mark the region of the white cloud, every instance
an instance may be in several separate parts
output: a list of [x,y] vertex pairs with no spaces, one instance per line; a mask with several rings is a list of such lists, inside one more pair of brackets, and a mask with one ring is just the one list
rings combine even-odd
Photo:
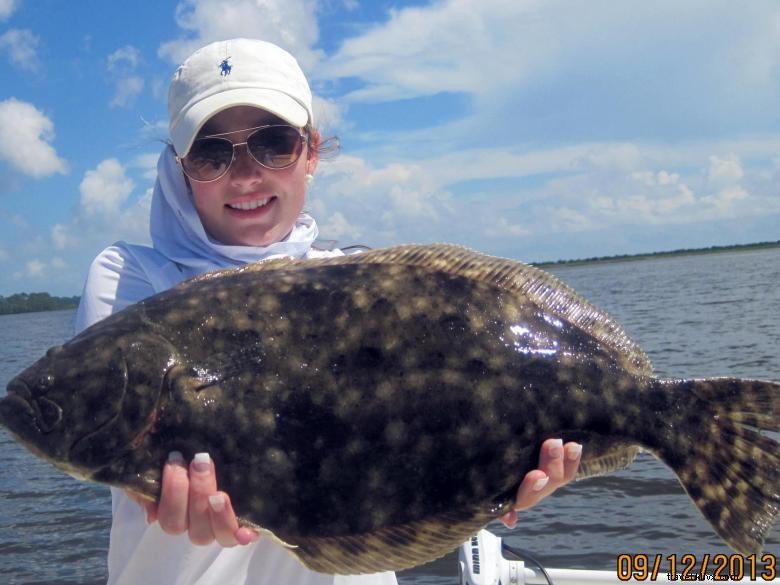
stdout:
[[141,54],[139,49],[131,45],[126,45],[110,54],[107,59],[107,67],[109,71],[115,71],[129,69],[135,69],[139,64],[141,60]]
[[49,281],[54,273],[62,273],[69,267],[63,258],[53,256],[48,261],[34,258],[24,262],[22,270],[15,272],[14,276],[17,280],[26,279],[30,279],[38,281]]
[[698,164],[690,164],[691,153],[686,151],[684,146],[668,147],[664,156],[668,160],[677,159],[677,169],[657,168],[658,146],[639,147],[634,170],[615,167],[607,171],[595,167],[579,166],[576,173],[566,172],[567,165],[562,164],[561,169],[541,185],[523,191],[525,200],[517,202],[513,216],[525,216],[534,233],[543,234],[546,230],[557,229],[567,232],[582,230],[608,230],[616,226],[632,225],[637,227],[687,224],[705,221],[732,221],[738,218],[760,217],[780,211],[780,198],[776,197],[772,175],[766,175],[759,171],[771,164],[771,149],[747,173],[739,162],[738,157],[698,156]]
[[532,233],[528,226],[526,226],[521,223],[511,223],[504,217],[499,217],[495,223],[488,223],[485,227],[483,232],[485,236],[490,237],[505,238],[509,236],[514,237],[522,237],[530,235]]
[[354,239],[360,238],[362,231],[350,223],[341,212],[335,212],[322,223],[321,228],[323,233],[327,234],[328,238],[340,240],[347,238]]
[[91,170],[86,172],[80,184],[80,202],[81,208],[87,217],[96,215],[109,216],[116,216],[134,187],[133,181],[126,176],[124,167],[115,159],[107,159],[98,164],[95,170]]
[[46,264],[40,260],[34,259],[35,260],[28,261],[25,266],[26,270],[25,271],[26,276],[33,277],[39,277],[43,276]]
[[325,166],[322,176],[328,180],[328,190],[331,195],[338,193],[337,198],[345,203],[355,203],[362,208],[369,207],[378,200],[384,213],[401,218],[433,219],[442,211],[441,206],[447,197],[425,169],[418,165],[394,163],[378,168],[371,167],[364,160],[349,156],[342,156]]
[[738,201],[744,201],[751,195],[742,187],[738,186],[731,186],[721,189],[716,193],[702,198],[702,202],[710,207],[719,215],[725,215],[731,213],[734,209],[733,204]]
[[653,151],[640,153],[636,145],[628,143],[581,143],[572,145],[545,149],[529,150],[514,148],[463,148],[447,154],[427,159],[424,163],[426,170],[444,184],[453,184],[458,182],[502,178],[519,178],[550,173],[590,172],[595,173],[627,172],[636,169],[641,159],[653,154]]
[[[389,101],[449,92],[464,93],[486,102],[496,112],[513,111],[528,93],[543,101],[546,96],[555,97],[554,105],[571,107],[576,112],[600,97],[600,109],[613,104],[626,116],[638,116],[636,104],[651,104],[651,113],[675,117],[690,111],[705,117],[725,109],[729,112],[742,111],[743,103],[773,104],[777,93],[780,62],[780,4],[758,0],[746,11],[740,4],[719,3],[716,11],[707,0],[641,2],[630,0],[621,3],[524,0],[444,0],[390,11],[386,21],[344,41],[312,74],[321,80],[350,79],[350,87],[359,86],[347,95],[348,101]],[[728,100],[716,99],[721,87],[729,87]],[[751,92],[731,92],[730,87],[749,85]]]
[[198,48],[212,41],[239,37],[258,38],[278,44],[295,55],[304,70],[312,67],[320,58],[320,53],[311,49],[318,40],[319,32],[316,18],[317,2],[313,0],[288,0],[284,1],[254,0],[183,0],[177,5],[176,18],[177,25],[187,33],[186,37],[164,43],[159,50],[159,56],[177,64]]
[[740,160],[735,156],[721,157],[713,155],[709,159],[709,166],[707,170],[707,178],[710,185],[716,186],[731,185],[743,178],[744,172]]
[[55,224],[50,233],[50,243],[56,250],[80,248],[87,248],[98,250],[113,241],[122,240],[138,243],[148,243],[149,217],[153,190],[150,185],[139,195],[132,195],[136,183],[128,175],[128,169],[145,170],[152,161],[152,155],[140,155],[125,166],[116,159],[110,158],[102,161],[93,169],[86,172],[80,184],[80,195],[79,206],[69,222]]
[[349,99],[364,101],[382,101],[448,92],[486,93],[523,78],[552,61],[557,52],[558,37],[549,30],[553,23],[544,18],[543,10],[535,0],[518,0],[512,3],[501,0],[447,0],[422,7],[411,7],[391,11],[388,21],[344,42],[336,53],[314,73],[317,77],[330,78],[358,77],[366,86],[351,93]]
[[141,170],[143,178],[149,180],[150,184],[154,182],[157,176],[157,165],[160,154],[158,153],[147,153],[136,156],[131,162],[129,166]]
[[54,137],[54,125],[50,119],[31,104],[12,98],[0,102],[0,160],[4,160],[17,170],[32,177],[40,178],[56,173],[67,173],[67,163],[59,157],[50,143]]
[[[616,220],[621,222],[630,221],[641,221],[655,223],[669,223],[671,215],[681,213],[682,209],[689,208],[696,204],[696,198],[690,187],[681,181],[678,174],[662,171],[632,174],[631,177],[645,176],[641,186],[631,185],[630,180],[622,183],[627,192],[623,193],[616,192],[603,199],[596,200],[593,206],[595,210],[611,213]],[[650,181],[646,180],[647,174],[654,178]]]
[[[780,212],[780,199],[776,192],[777,140],[757,141],[749,140],[725,143],[693,144],[592,143],[520,153],[507,148],[465,150],[409,163],[400,162],[377,164],[372,156],[343,155],[320,165],[310,203],[311,212],[319,219],[322,237],[339,239],[343,243],[358,241],[374,246],[400,242],[455,241],[478,247],[507,245],[508,241],[537,243],[558,236],[589,232],[607,234],[624,228],[636,233],[659,226],[683,225],[712,221],[747,221]],[[729,156],[713,155],[713,151],[732,152]]]
[[69,233],[68,227],[62,224],[55,224],[51,230],[51,239],[55,249],[61,250],[73,246],[77,239]]
[[29,30],[23,29],[10,29],[0,36],[0,51],[6,53],[11,63],[16,67],[25,70],[36,72],[40,70],[41,64],[37,54],[37,50],[40,39]]
[[344,125],[344,118],[345,106],[334,100],[321,98],[315,95],[313,98],[313,113],[315,125],[321,132],[326,134],[339,128]]
[[138,95],[140,95],[144,87],[144,82],[143,78],[136,76],[128,76],[117,79],[115,93],[110,103],[110,107],[127,107],[133,104]]
[[134,73],[141,61],[141,51],[132,45],[127,45],[116,50],[107,57],[107,69],[114,82],[115,88],[114,95],[109,105],[113,108],[118,107],[124,108],[132,106],[138,96],[143,91],[145,84],[144,79]]
[[127,197],[133,184],[125,175],[124,167],[117,161],[109,159],[100,163],[96,169],[85,174],[82,184],[82,199],[80,207],[68,222],[55,224],[49,234],[49,246],[58,251],[68,250],[67,258],[71,258],[86,250],[87,261],[108,244],[120,240],[142,244],[149,244],[149,218],[152,194],[152,188],[147,189],[138,197]]
[[0,0],[0,22],[8,19],[18,6],[18,0]]
[[[426,227],[425,237],[430,237],[438,227],[446,225],[452,212],[450,194],[439,186],[427,171],[420,165],[392,163],[382,166],[373,166],[359,157],[342,155],[319,166],[315,185],[311,197],[312,212],[322,220],[321,231],[324,238],[339,238],[343,243],[370,237],[372,245],[408,240],[412,235],[420,232],[421,225]],[[422,240],[417,235],[414,240]]]

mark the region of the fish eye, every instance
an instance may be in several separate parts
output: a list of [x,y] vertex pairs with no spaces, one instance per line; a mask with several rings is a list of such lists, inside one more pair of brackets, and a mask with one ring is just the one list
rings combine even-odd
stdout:
[[37,383],[37,387],[41,389],[47,389],[53,385],[54,381],[54,376],[50,374],[46,374],[39,378]]

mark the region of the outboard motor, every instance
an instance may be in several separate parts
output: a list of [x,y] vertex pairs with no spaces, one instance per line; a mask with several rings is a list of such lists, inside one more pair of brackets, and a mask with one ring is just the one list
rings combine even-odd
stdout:
[[504,557],[503,552],[502,539],[486,530],[482,530],[462,544],[459,550],[459,567],[460,585],[525,585],[524,561],[520,560],[510,560]]

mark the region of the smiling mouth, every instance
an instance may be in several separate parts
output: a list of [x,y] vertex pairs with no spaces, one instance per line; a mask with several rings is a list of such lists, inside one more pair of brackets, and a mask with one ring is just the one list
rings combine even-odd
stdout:
[[270,202],[272,198],[271,197],[252,201],[247,201],[232,203],[227,204],[227,207],[237,210],[248,211],[254,210],[266,206]]

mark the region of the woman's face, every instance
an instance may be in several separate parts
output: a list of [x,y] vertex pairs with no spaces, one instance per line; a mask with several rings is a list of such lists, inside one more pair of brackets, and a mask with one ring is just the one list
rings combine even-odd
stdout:
[[[277,170],[268,169],[257,164],[248,153],[245,145],[235,148],[235,159],[224,176],[213,182],[201,183],[189,179],[196,209],[209,236],[223,244],[236,245],[266,246],[282,240],[289,234],[304,205],[306,183],[305,174],[314,172],[317,162],[317,153],[304,144],[300,158],[290,167]],[[205,124],[199,133],[199,137],[228,132],[240,131],[224,137],[235,143],[245,142],[252,128],[270,124],[283,124],[284,122],[267,111],[247,106],[237,106],[218,113]]]

